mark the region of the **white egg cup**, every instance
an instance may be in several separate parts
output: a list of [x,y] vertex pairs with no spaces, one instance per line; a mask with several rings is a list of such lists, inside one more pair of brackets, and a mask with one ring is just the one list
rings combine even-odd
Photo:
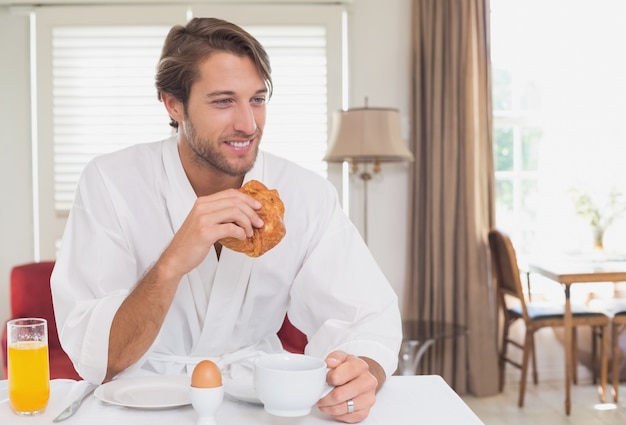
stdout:
[[223,401],[224,391],[223,385],[218,387],[210,388],[204,388],[190,387],[190,396],[191,402],[198,416],[196,425],[219,425],[215,418],[215,413]]

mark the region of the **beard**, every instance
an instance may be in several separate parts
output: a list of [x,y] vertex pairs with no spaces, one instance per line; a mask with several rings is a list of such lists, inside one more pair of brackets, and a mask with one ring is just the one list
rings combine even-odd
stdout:
[[[247,160],[243,157],[236,161],[229,161],[227,157],[219,150],[219,144],[216,146],[214,142],[208,138],[204,138],[198,135],[194,126],[187,115],[187,119],[183,123],[182,131],[184,131],[188,143],[191,149],[195,154],[195,160],[203,166],[208,166],[230,176],[234,177],[243,176],[252,169],[258,153],[258,144],[254,146],[250,160]],[[261,137],[261,131],[258,129],[251,135],[240,133],[232,134],[232,140],[239,140],[244,139],[248,140]]]

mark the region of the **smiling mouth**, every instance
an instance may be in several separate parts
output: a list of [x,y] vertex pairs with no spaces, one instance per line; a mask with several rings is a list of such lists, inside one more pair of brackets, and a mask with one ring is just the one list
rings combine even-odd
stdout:
[[227,144],[234,147],[240,148],[249,146],[252,142],[251,140],[247,140],[245,141],[226,141],[226,145]]

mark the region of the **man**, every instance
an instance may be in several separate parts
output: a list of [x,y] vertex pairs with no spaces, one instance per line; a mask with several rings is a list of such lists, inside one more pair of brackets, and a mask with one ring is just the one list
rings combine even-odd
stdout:
[[[268,56],[258,41],[236,25],[213,18],[195,18],[185,26],[174,26],[167,37],[157,71],[156,88],[178,135],[160,142],[140,145],[94,159],[83,172],[51,281],[61,342],[82,377],[93,382],[106,382],[118,376],[143,373],[188,374],[202,358],[216,358],[225,371],[245,357],[283,350],[276,334],[286,314],[309,337],[305,353],[324,358],[330,370],[326,380],[337,387],[317,404],[321,410],[341,421],[358,422],[366,418],[375,401],[375,393],[395,369],[402,332],[396,296],[349,219],[342,213],[334,188],[318,175],[258,149],[265,124],[266,101],[271,97],[272,84]],[[285,206],[286,237],[274,248],[255,259],[222,247],[218,241],[224,237],[245,238],[264,225],[258,214],[259,202],[235,189],[253,178],[278,191]]]

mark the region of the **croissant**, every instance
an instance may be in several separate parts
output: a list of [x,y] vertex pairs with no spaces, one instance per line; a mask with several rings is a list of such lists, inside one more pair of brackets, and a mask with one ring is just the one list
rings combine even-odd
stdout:
[[242,192],[251,196],[259,201],[262,206],[257,212],[260,217],[264,222],[263,228],[253,228],[253,235],[243,240],[231,237],[224,238],[219,241],[223,246],[232,250],[243,253],[251,257],[259,257],[277,245],[284,237],[286,233],[286,229],[284,225],[284,205],[282,201],[279,197],[278,191],[274,189],[270,190],[262,183],[256,180],[251,180],[238,189]]

